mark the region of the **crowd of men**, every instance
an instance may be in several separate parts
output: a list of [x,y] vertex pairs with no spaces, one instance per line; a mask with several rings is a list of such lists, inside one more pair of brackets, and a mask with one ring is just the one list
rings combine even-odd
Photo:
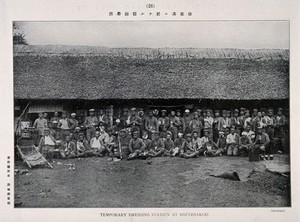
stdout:
[[288,153],[288,120],[283,114],[283,108],[278,108],[275,114],[273,109],[255,109],[251,112],[244,108],[236,109],[232,112],[228,110],[196,110],[191,113],[187,108],[182,116],[181,110],[172,110],[168,114],[167,110],[150,110],[146,116],[143,111],[132,108],[129,113],[126,109],[120,118],[116,119],[111,128],[110,119],[102,109],[96,117],[94,108],[89,110],[89,114],[84,120],[78,121],[74,112],[68,117],[67,113],[63,112],[61,117],[57,111],[49,121],[46,113],[39,113],[39,118],[35,120],[33,126],[38,133],[37,144],[43,155],[50,160],[56,155],[60,158],[70,158],[96,156],[101,157],[107,155],[118,160],[124,158],[129,160],[137,158],[148,158],[164,156],[191,158],[202,156],[219,156],[223,155],[234,156],[248,156],[250,151],[255,150],[264,155],[273,155],[275,147],[280,153]]

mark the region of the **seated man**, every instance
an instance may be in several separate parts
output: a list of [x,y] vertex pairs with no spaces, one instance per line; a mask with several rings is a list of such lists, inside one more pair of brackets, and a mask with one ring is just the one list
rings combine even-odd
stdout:
[[241,156],[247,156],[252,145],[252,141],[251,140],[248,136],[247,132],[242,132],[242,136],[240,138],[239,147],[239,151]]
[[88,141],[84,138],[84,134],[82,133],[80,133],[79,136],[79,138],[76,143],[76,152],[78,157],[86,157],[90,155],[92,155],[92,153],[90,149]]
[[263,132],[263,128],[262,127],[258,127],[257,129],[257,133],[254,144],[254,148],[259,149],[260,153],[264,155],[267,154],[269,154],[268,146],[270,142],[270,141],[269,137],[267,133]]
[[200,139],[197,132],[195,130],[192,135],[192,141],[194,149],[198,149],[199,151],[199,155],[203,155],[204,149],[203,150],[203,145],[208,141],[209,131],[205,131],[204,137],[201,138],[203,139]]
[[148,133],[147,131],[143,131],[142,134],[142,139],[145,145],[145,148],[143,152],[140,155],[139,154],[140,158],[146,159],[149,155],[149,153],[151,141],[148,137]]
[[165,138],[164,143],[165,149],[164,156],[173,156],[173,152],[175,148],[174,142],[173,142],[172,138],[172,134],[171,132],[166,135],[166,140]]
[[251,142],[254,142],[255,137],[255,133],[251,130],[251,126],[249,125],[248,124],[245,128],[245,131],[244,131],[249,138],[250,138]]
[[97,156],[102,157],[105,153],[106,149],[104,145],[103,141],[100,137],[100,133],[101,132],[97,131],[96,130],[95,137],[92,138],[90,142],[91,152],[94,156]]
[[118,137],[119,150],[121,151],[121,159],[123,158],[127,158],[129,154],[129,143],[131,139],[131,136],[127,133],[126,129],[122,129],[120,132],[120,135]]
[[109,136],[106,141],[106,144],[105,145],[108,151],[110,156],[115,157],[121,158],[120,157],[120,155],[118,143],[116,135],[111,131],[108,131],[108,136]]
[[170,134],[172,139],[172,132],[166,129],[168,128],[165,126],[163,126],[161,127],[162,131],[160,134],[160,137],[165,141],[167,137],[168,134]]
[[65,141],[60,152],[61,157],[64,159],[71,158],[75,158],[77,156],[76,147],[75,143],[72,140],[71,142],[70,136],[66,136],[65,139]]
[[174,146],[175,148],[173,150],[172,155],[173,157],[180,154],[180,151],[182,147],[185,140],[183,137],[183,133],[178,133],[178,137],[176,138],[174,142]]
[[204,155],[207,156],[215,157],[216,156],[220,156],[223,150],[222,148],[218,148],[216,144],[213,141],[213,136],[211,135],[210,134],[208,142],[205,143],[203,147],[205,151],[204,150]]
[[187,134],[186,137],[186,139],[183,144],[180,153],[180,157],[189,158],[191,158],[198,157],[198,156],[200,153],[200,148],[202,147],[199,148],[197,143],[194,144],[192,140],[192,136],[191,134]]
[[237,156],[238,154],[239,137],[235,131],[235,129],[233,126],[230,131],[230,133],[227,137],[226,139],[227,147],[227,155],[230,156]]
[[162,156],[165,150],[164,143],[162,139],[160,138],[158,130],[157,132],[156,130],[153,134],[153,138],[150,144],[149,156],[156,157]]
[[129,151],[130,153],[127,160],[131,160],[137,158],[145,149],[145,145],[142,139],[140,138],[138,138],[139,133],[140,135],[139,131],[134,131],[133,134],[133,138],[130,140],[129,145]]
[[82,135],[81,128],[80,127],[76,127],[74,133],[73,134],[73,138],[74,142],[78,141],[80,136],[81,133]]
[[51,162],[52,162],[54,152],[55,140],[50,134],[50,132],[49,128],[45,128],[44,131],[44,136],[41,137],[38,148],[39,152],[41,152],[42,155]]
[[221,150],[221,154],[223,154],[227,152],[227,149],[226,138],[223,130],[221,130],[220,129],[219,134],[216,145],[217,145],[217,148]]

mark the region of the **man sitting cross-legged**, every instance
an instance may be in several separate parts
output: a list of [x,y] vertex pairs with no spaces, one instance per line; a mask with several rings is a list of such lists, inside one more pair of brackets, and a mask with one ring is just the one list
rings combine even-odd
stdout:
[[209,140],[203,145],[204,151],[205,149],[204,154],[206,156],[212,156],[210,157],[220,156],[223,150],[222,148],[218,148],[218,147],[213,141],[213,137],[211,134],[209,137]]
[[129,145],[129,151],[130,153],[127,159],[127,160],[131,160],[136,158],[144,151],[145,147],[145,145],[142,139],[140,138],[138,138],[139,133],[140,135],[139,131],[134,131],[133,134],[133,138],[130,140]]
[[159,137],[159,133],[160,132],[156,131],[153,136],[154,136],[154,137],[151,142],[149,148],[150,148],[149,152],[149,156],[155,157],[162,156],[165,150],[164,144],[163,140]]
[[174,144],[175,147],[172,152],[172,156],[175,157],[173,156],[177,156],[179,155],[184,142],[185,142],[185,139],[183,137],[183,133],[178,133],[178,137],[175,139]]
[[96,130],[95,137],[92,138],[90,142],[91,152],[94,156],[98,156],[101,157],[105,154],[106,150],[106,148],[105,148],[103,140],[100,137],[100,133],[101,132],[97,131]]
[[60,152],[60,154],[63,159],[74,158],[77,156],[76,147],[76,146],[74,142],[70,140],[70,136],[67,135],[65,138],[65,141]]
[[51,162],[52,162],[53,157],[54,153],[55,139],[50,135],[50,131],[49,128],[45,128],[44,131],[44,136],[41,137],[38,148],[40,152],[41,152],[43,156]]
[[166,135],[166,140],[165,138],[164,143],[165,149],[164,156],[173,156],[173,152],[175,147],[174,143],[171,137],[172,137],[172,133],[171,132]]
[[79,157],[84,157],[91,156],[92,154],[88,141],[86,140],[84,135],[85,134],[81,133],[79,134],[79,138],[76,143],[77,155]]
[[239,147],[239,151],[241,156],[247,156],[249,152],[249,151],[253,144],[251,140],[248,136],[247,132],[243,132],[241,137],[240,138]]
[[186,136],[186,140],[184,142],[181,150],[180,157],[188,158],[192,158],[197,157],[199,156],[200,152],[202,152],[201,148],[200,146],[199,148],[197,143],[193,143],[192,139],[192,135],[191,134],[187,134]]

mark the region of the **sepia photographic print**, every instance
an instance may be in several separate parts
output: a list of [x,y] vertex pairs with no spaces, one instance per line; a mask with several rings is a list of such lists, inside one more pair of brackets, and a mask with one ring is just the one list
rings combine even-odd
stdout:
[[290,64],[289,21],[191,21],[13,21],[13,33],[14,147],[14,208],[226,208],[291,207],[290,130]]

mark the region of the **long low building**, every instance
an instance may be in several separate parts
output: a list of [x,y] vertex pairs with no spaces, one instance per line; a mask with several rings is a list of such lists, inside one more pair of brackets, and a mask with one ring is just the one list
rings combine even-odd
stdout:
[[80,115],[86,115],[89,108],[104,109],[112,116],[119,117],[123,108],[137,107],[146,110],[154,108],[180,109],[191,108],[234,109],[242,106],[251,109],[255,107],[289,107],[289,50],[276,49],[272,50],[212,49],[113,49],[97,47],[69,46],[25,46],[15,45],[14,50],[14,85],[15,115],[18,116],[30,101],[29,113],[61,111],[63,110],[76,112]]

